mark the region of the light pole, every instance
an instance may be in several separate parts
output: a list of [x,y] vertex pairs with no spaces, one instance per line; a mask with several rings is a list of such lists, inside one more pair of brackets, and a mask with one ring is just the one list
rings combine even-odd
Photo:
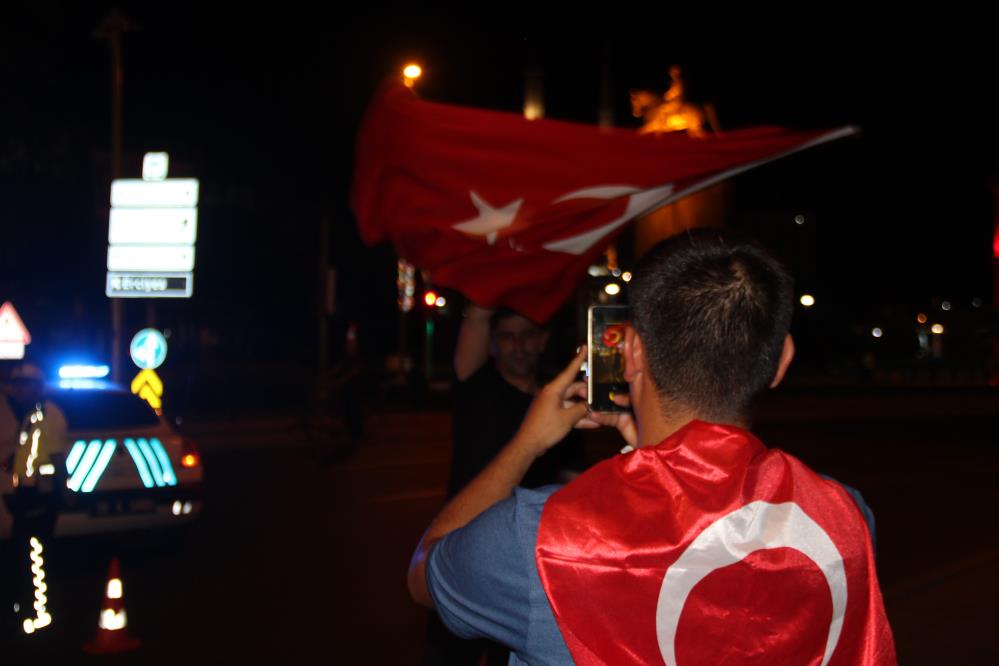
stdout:
[[[397,279],[399,318],[399,346],[397,371],[400,383],[404,385],[407,383],[410,366],[408,355],[408,340],[407,331],[409,320],[409,313],[413,310],[415,291],[415,275],[416,267],[403,257],[399,257],[397,264]],[[422,74],[422,69],[418,64],[409,63],[402,70],[403,82],[408,88],[413,89],[416,81]]]
[[[136,26],[116,11],[111,11],[93,33],[94,38],[107,40],[111,53],[111,87],[112,97],[111,102],[112,112],[111,135],[111,179],[114,180],[122,177],[123,136],[122,123],[123,72],[121,37],[123,32],[134,30]],[[122,340],[124,311],[122,299],[111,298],[112,320],[112,340],[111,357],[112,379],[119,383],[122,379],[122,363],[123,349]]]

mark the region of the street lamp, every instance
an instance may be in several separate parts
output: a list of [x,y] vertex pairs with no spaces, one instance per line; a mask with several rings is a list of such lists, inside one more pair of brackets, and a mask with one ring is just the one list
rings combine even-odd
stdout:
[[404,84],[411,89],[414,86],[415,82],[422,74],[422,68],[418,65],[414,63],[409,63],[403,70]]

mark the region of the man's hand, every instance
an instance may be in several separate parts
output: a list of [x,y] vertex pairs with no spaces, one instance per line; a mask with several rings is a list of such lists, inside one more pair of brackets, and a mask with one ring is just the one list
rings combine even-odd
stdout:
[[[632,411],[624,412],[591,412],[583,419],[578,422],[576,427],[585,429],[605,426],[617,428],[619,432],[629,447],[637,448],[637,430]],[[614,394],[612,398],[613,402],[622,407],[630,407],[630,396],[626,394]],[[582,394],[585,398],[587,388],[583,384]]]
[[578,396],[579,386],[584,384],[574,381],[586,354],[586,349],[584,345],[558,376],[540,390],[533,400],[529,409],[513,441],[518,442],[529,449],[535,457],[540,456],[566,436],[578,422],[585,418],[589,410],[585,401],[575,401],[570,399]]

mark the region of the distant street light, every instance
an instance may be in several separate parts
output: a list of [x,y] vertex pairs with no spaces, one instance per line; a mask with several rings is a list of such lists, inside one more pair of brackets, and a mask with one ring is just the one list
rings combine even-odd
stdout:
[[815,303],[815,299],[812,295],[808,294],[803,294],[800,298],[800,302],[802,306],[807,307],[805,308],[812,307]]
[[422,69],[419,65],[412,63],[403,68],[403,73],[404,81],[406,86],[412,88],[416,80],[422,75]]

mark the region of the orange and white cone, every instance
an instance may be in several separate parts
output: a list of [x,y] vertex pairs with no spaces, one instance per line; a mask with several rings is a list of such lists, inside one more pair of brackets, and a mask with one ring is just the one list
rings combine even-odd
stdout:
[[123,587],[120,575],[120,569],[117,557],[113,558],[110,566],[104,604],[99,618],[97,635],[94,639],[83,646],[84,651],[93,654],[109,654],[129,651],[137,649],[140,645],[140,641],[128,635],[126,630],[127,620],[123,599]]

